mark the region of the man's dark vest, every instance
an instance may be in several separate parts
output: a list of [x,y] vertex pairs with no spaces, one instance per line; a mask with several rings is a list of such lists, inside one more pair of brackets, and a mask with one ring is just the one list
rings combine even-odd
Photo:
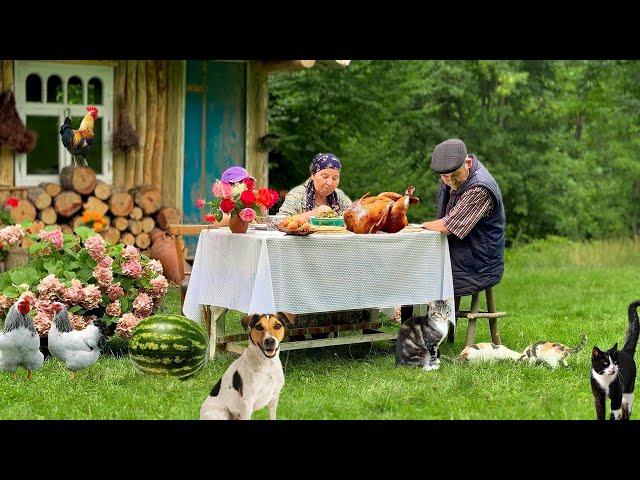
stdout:
[[[504,271],[505,221],[504,207],[500,190],[496,182],[486,168],[474,157],[472,166],[468,178],[456,193],[455,197],[452,201],[451,209],[463,193],[472,188],[479,186],[487,187],[493,198],[493,208],[489,216],[480,219],[463,240],[452,234],[447,235],[450,251],[455,296],[470,295],[491,286],[495,285],[501,280]],[[437,202],[438,207],[437,218],[441,219],[445,216],[447,205],[450,199],[451,189],[441,181]]]

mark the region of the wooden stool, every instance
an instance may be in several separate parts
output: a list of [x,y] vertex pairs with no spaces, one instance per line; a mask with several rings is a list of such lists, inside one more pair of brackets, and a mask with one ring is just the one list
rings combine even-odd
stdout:
[[[455,304],[456,318],[468,318],[468,324],[466,340],[466,346],[474,344],[476,321],[479,318],[485,318],[489,319],[489,325],[493,344],[497,345],[501,344],[497,321],[497,319],[506,315],[506,312],[496,312],[492,286],[484,290],[486,299],[487,311],[479,311],[479,299],[481,291],[472,294],[470,311],[459,311],[460,302],[462,297],[455,297]],[[448,334],[448,341],[452,343],[455,338],[455,329],[451,325]]]

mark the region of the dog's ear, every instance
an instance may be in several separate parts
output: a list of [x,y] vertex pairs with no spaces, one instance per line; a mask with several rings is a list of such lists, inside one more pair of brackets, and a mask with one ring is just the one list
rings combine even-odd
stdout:
[[253,328],[259,320],[261,315],[255,314],[251,315],[248,315],[244,317],[241,321],[242,325],[243,326],[245,330]]
[[287,328],[288,328],[294,324],[289,318],[287,315],[282,312],[277,312],[276,315],[278,319],[282,322],[286,329]]

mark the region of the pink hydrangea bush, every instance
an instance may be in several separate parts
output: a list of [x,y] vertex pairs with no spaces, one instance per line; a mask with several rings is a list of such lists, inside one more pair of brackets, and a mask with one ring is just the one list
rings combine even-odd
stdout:
[[[54,313],[51,305],[58,300],[67,306],[71,323],[77,329],[83,328],[96,318],[102,319],[111,331],[127,339],[139,321],[153,314],[159,306],[168,289],[168,280],[163,276],[162,264],[143,255],[133,246],[107,244],[103,238],[84,226],[75,230],[79,235],[63,234],[60,230],[46,229],[28,237],[36,243],[30,248],[31,258],[29,267],[20,271],[0,274],[0,319],[20,296],[28,295],[33,297],[32,317],[40,335],[47,335]],[[27,234],[21,226],[11,226],[1,229],[3,241],[15,243],[20,241]]]

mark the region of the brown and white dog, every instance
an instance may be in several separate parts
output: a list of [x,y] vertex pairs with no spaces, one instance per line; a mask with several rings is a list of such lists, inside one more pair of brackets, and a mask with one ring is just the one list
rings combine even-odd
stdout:
[[284,374],[279,355],[280,343],[285,335],[285,326],[289,319],[281,313],[245,316],[242,322],[244,327],[249,329],[249,344],[238,359],[232,363],[212,390],[201,406],[200,420],[239,419],[251,419],[253,412],[268,405],[270,419],[276,419],[276,413],[280,392],[284,384]]

